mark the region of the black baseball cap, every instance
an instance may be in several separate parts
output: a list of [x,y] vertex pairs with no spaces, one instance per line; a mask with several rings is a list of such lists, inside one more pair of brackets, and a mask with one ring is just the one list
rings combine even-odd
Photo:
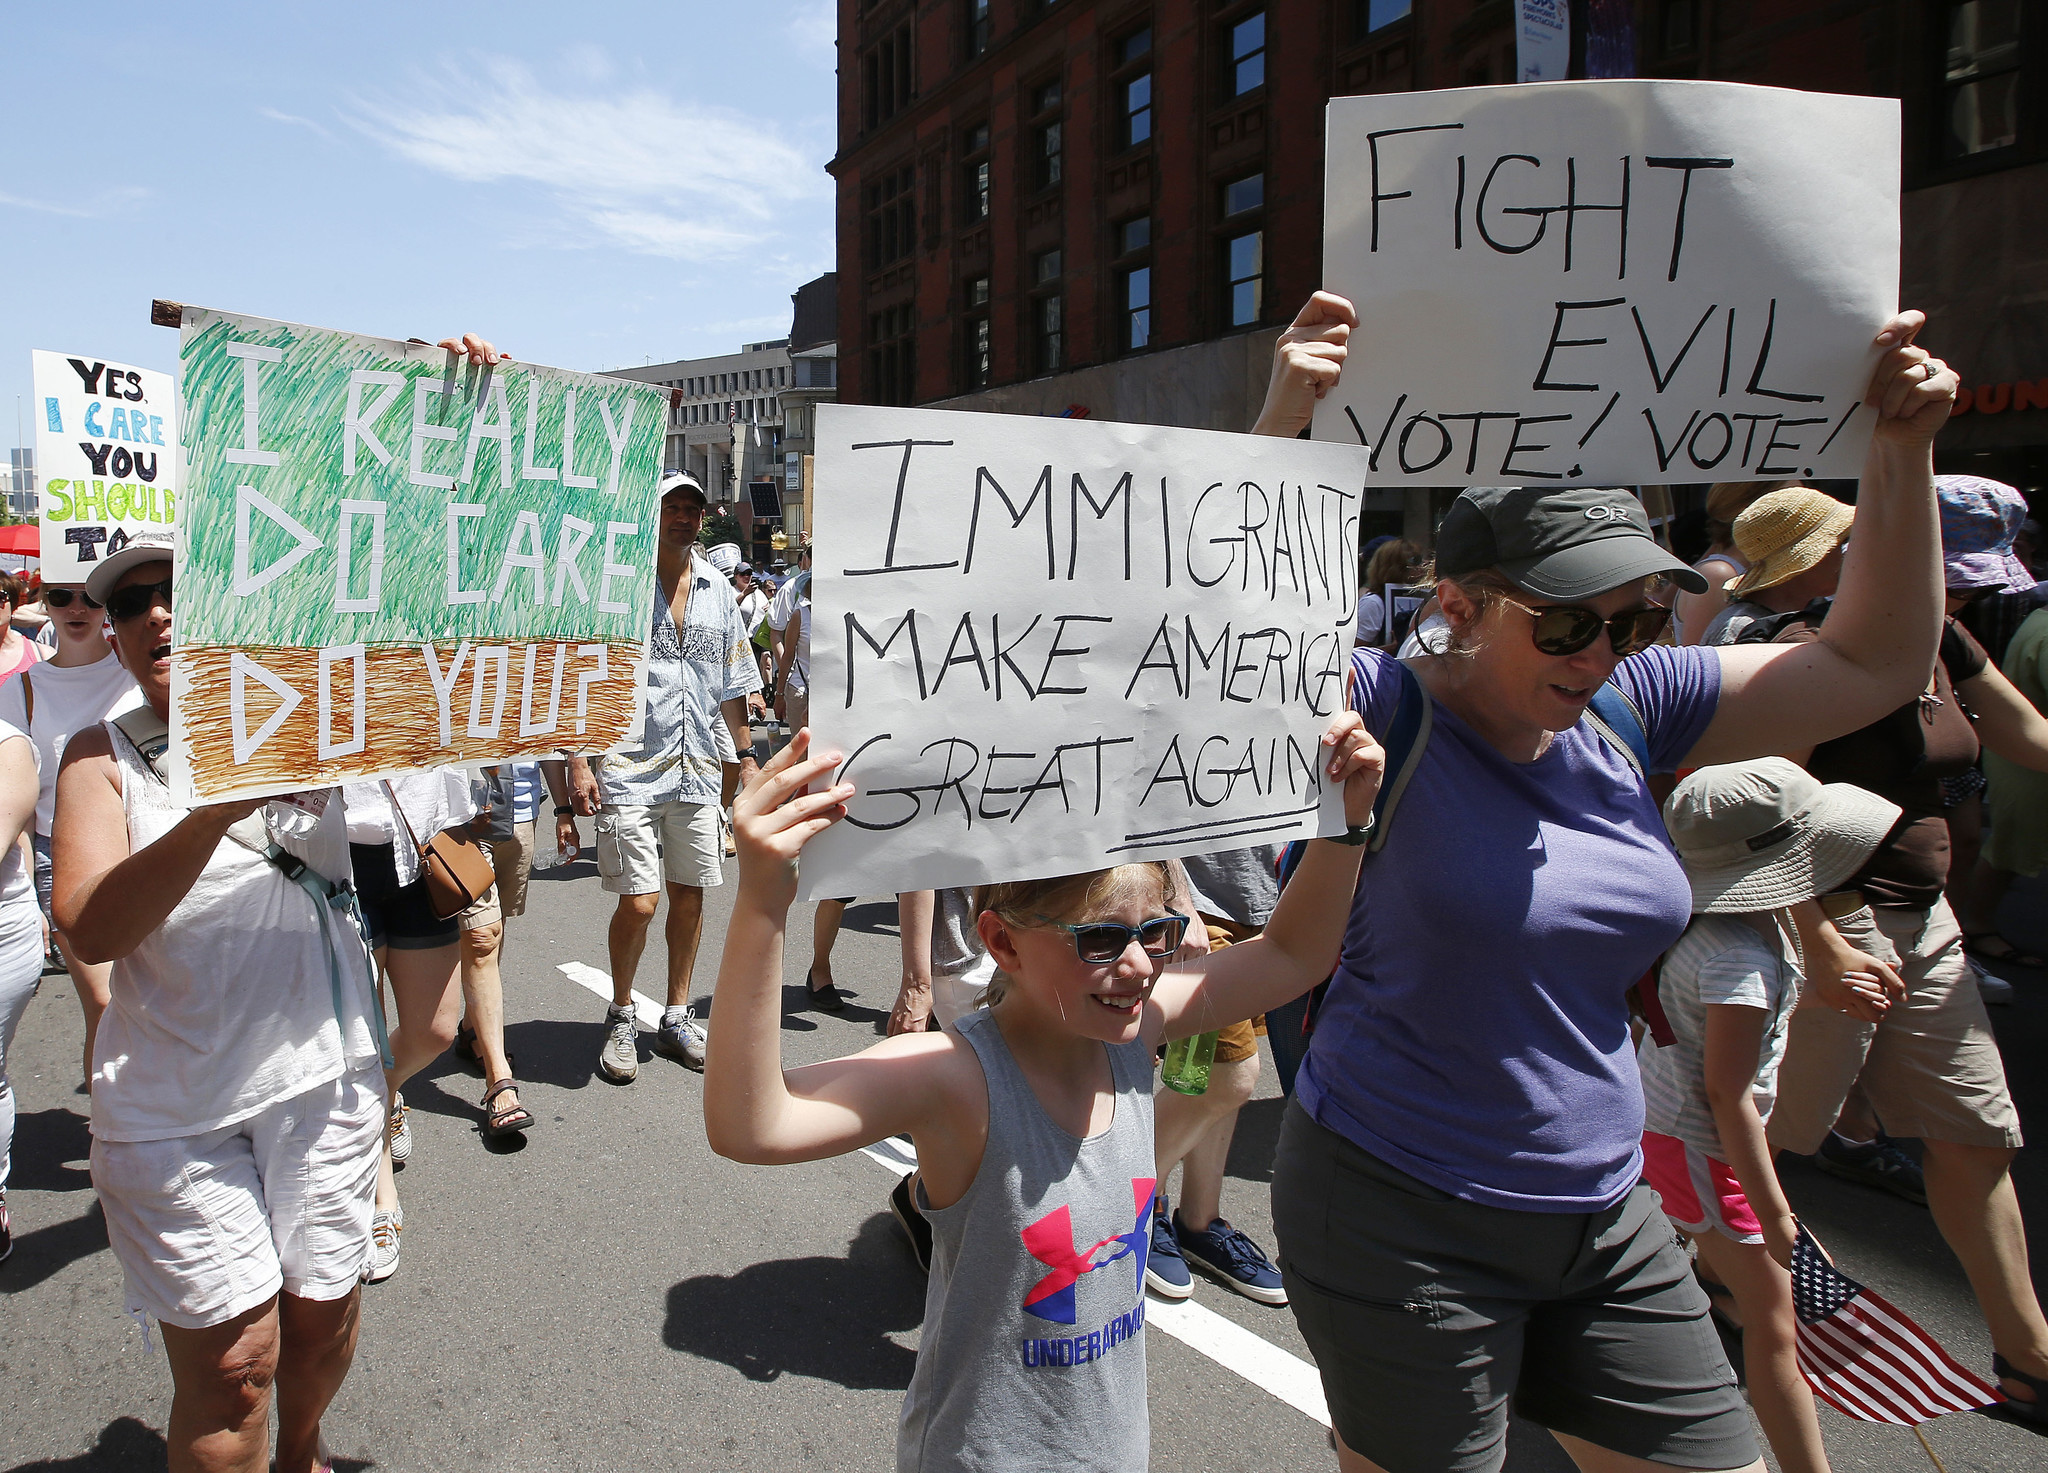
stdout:
[[1708,580],[1653,540],[1645,510],[1632,493],[1616,488],[1471,487],[1460,494],[1446,514],[1436,537],[1436,570],[1439,576],[1455,576],[1494,567],[1523,590],[1540,597],[1570,601],[1594,597],[1640,578],[1668,574],[1686,592],[1704,593]]

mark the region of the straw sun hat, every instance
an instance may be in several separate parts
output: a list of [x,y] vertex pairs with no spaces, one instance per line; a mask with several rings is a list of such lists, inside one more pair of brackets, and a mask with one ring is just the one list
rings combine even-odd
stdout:
[[1748,571],[1723,585],[1731,595],[1740,596],[1759,589],[1774,586],[1814,567],[1838,546],[1853,524],[1854,509],[1819,491],[1801,485],[1769,493],[1754,502],[1736,518],[1731,532],[1735,546],[1748,565]]
[[1835,891],[1862,868],[1902,814],[1898,806],[1846,782],[1825,785],[1788,759],[1772,757],[1745,763],[1703,767],[1679,784],[1665,806],[1665,819],[1692,886],[1694,913],[1725,914],[1774,910]]

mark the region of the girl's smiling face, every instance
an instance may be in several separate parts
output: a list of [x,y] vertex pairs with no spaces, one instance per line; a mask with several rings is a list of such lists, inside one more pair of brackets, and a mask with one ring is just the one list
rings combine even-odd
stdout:
[[1145,1003],[1169,958],[1148,955],[1134,935],[1111,962],[1082,961],[1073,935],[1065,926],[1101,921],[1135,928],[1170,913],[1155,871],[1149,866],[1127,870],[1129,877],[1101,902],[1086,908],[1086,913],[1015,925],[986,910],[977,920],[982,939],[1013,984],[1012,995],[1040,1020],[1075,1035],[1112,1043],[1128,1043],[1138,1037]]

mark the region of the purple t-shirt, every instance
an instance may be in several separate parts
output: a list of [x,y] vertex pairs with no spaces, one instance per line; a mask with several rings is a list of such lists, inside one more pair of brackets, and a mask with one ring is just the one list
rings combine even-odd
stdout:
[[[1312,1117],[1402,1171],[1465,1200],[1519,1210],[1581,1212],[1612,1205],[1638,1180],[1644,1109],[1624,994],[1686,928],[1691,893],[1654,801],[1625,759],[1581,721],[1531,764],[1512,763],[1439,702],[1428,747],[1400,802],[1383,850],[1365,861],[1338,969],[1320,1010],[1296,1090]],[[1673,770],[1710,723],[1721,689],[1717,650],[1656,647],[1622,661],[1613,680],[1642,714],[1654,770]],[[1354,655],[1355,705],[1375,734],[1390,728],[1401,688],[1396,661],[1378,650]]]

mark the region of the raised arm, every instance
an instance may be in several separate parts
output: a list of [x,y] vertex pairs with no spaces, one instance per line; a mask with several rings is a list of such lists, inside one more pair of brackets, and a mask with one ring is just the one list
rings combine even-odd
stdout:
[[1987,663],[1980,674],[1958,685],[1957,693],[1976,720],[1978,737],[1983,747],[2019,767],[2048,772],[2048,720],[1995,665]]
[[[1201,1033],[1257,1015],[1305,993],[1330,975],[1337,962],[1356,889],[1363,846],[1312,839],[1260,937],[1170,966],[1156,984],[1147,1007],[1147,1037],[1153,1041]],[[1385,754],[1354,711],[1340,713],[1323,737],[1329,781],[1343,784],[1347,823],[1357,829],[1368,824],[1384,772]]]
[[804,843],[835,821],[855,788],[846,783],[813,795],[803,793],[809,783],[828,777],[839,760],[835,754],[811,759],[807,732],[800,732],[734,801],[734,825],[741,877],[721,959],[705,1066],[704,1117],[709,1144],[722,1157],[757,1164],[781,1164],[827,1158],[960,1112],[953,1090],[960,1076],[957,1041],[944,1034],[913,1033],[891,1038],[856,1055],[785,1071],[780,1056],[783,935],[796,884],[796,859]]
[[1252,433],[1293,438],[1309,425],[1315,406],[1339,380],[1351,333],[1359,323],[1350,301],[1325,291],[1316,291],[1277,342],[1267,396]]
[[1865,400],[1879,416],[1859,489],[1855,529],[1836,598],[1815,642],[1791,645],[1736,645],[1719,649],[1723,686],[1714,719],[1682,765],[1688,767],[1731,762],[1806,748],[1870,724],[1912,699],[1925,684],[1935,657],[1944,609],[1939,524],[1933,485],[1932,443],[1954,403],[1958,376],[1911,341],[1926,321],[1922,313],[1906,311],[1890,321],[1876,341],[1883,351]]

